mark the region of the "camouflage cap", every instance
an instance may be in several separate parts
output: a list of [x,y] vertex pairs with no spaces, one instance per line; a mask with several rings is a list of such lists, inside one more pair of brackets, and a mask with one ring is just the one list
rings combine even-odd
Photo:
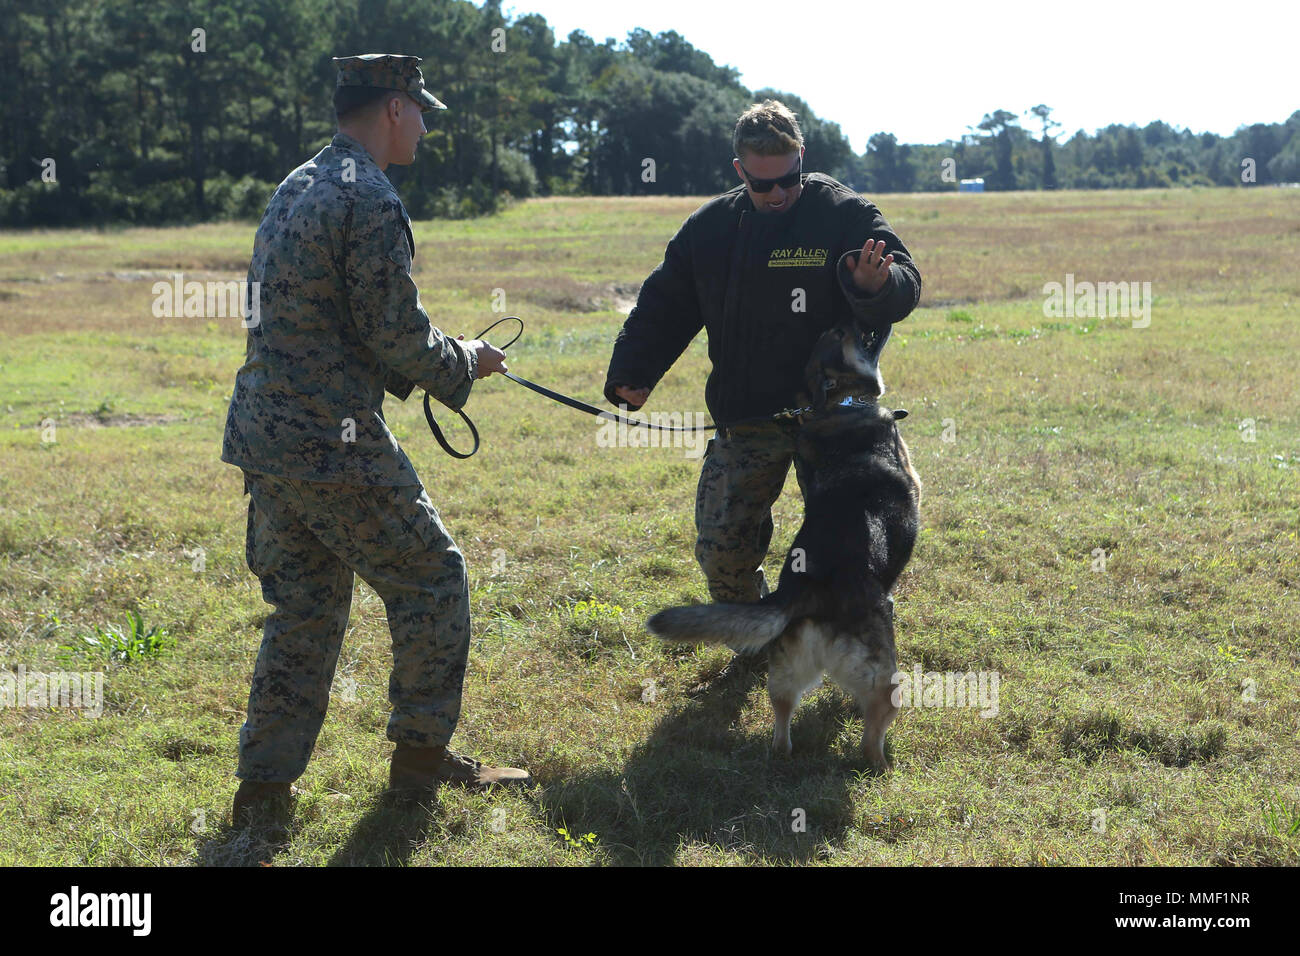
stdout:
[[424,110],[448,108],[424,88],[424,80],[418,65],[421,61],[421,57],[410,55],[386,54],[366,54],[331,58],[338,69],[336,87],[348,86],[395,90],[407,93],[422,104]]

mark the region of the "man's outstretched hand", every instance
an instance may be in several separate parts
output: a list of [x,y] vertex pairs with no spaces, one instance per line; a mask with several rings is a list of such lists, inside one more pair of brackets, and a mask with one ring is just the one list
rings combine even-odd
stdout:
[[651,390],[649,387],[635,388],[628,386],[617,386],[614,390],[616,395],[630,406],[637,407],[643,406],[647,400]]
[[883,240],[878,242],[868,239],[865,244],[855,263],[851,263],[853,281],[856,286],[868,294],[874,295],[880,291],[889,278],[889,266],[894,262],[892,254],[884,255],[885,244]]
[[464,333],[456,337],[468,348],[476,353],[477,361],[477,378],[482,379],[496,372],[505,372],[509,369],[505,363],[506,355],[504,351],[496,348],[484,341],[478,340],[465,341]]

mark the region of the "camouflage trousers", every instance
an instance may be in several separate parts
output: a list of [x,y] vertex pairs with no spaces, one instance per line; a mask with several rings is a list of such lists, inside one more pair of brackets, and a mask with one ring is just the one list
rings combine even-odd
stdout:
[[696,557],[706,577],[711,597],[716,602],[752,603],[769,592],[762,567],[774,530],[771,508],[780,495],[793,460],[801,491],[806,495],[806,470],[795,454],[798,424],[784,422],[762,422],[722,429],[707,444],[696,497],[695,518],[697,530]]
[[249,568],[259,577],[264,600],[274,608],[266,621],[252,681],[246,720],[241,729],[237,777],[252,781],[292,781],[303,773],[313,750],[327,710],[334,673],[349,618],[355,572],[379,594],[385,605],[392,640],[393,666],[387,691],[393,709],[387,728],[388,740],[426,746],[447,744],[457,724],[470,638],[469,595],[464,560],[422,486],[376,487],[303,481],[245,472],[249,501],[246,554]]

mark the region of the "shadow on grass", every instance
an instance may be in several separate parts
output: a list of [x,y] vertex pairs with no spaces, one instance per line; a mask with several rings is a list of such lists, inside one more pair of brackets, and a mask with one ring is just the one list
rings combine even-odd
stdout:
[[[552,828],[565,827],[572,834],[594,831],[613,863],[628,865],[667,865],[673,863],[682,844],[702,844],[736,852],[755,861],[799,862],[822,857],[825,846],[841,843],[853,824],[854,810],[850,787],[862,765],[836,752],[832,745],[843,721],[855,712],[850,701],[837,694],[818,695],[797,710],[792,733],[796,755],[788,761],[770,757],[770,738],[744,738],[732,727],[755,687],[764,686],[761,675],[751,671],[710,689],[665,717],[620,770],[588,774],[549,785],[542,803]],[[760,700],[767,706],[765,689]]]
[[[353,827],[346,843],[334,853],[326,866],[400,866],[406,864],[413,852],[425,842],[436,823],[430,809],[437,806],[434,800],[396,802],[384,797]],[[224,867],[265,866],[275,865],[277,856],[288,849],[295,834],[311,824],[299,811],[286,824],[262,823],[242,828],[225,825],[199,847],[196,862],[199,866]]]
[[437,809],[436,798],[428,798],[418,801],[396,801],[382,796],[379,803],[365,814],[353,828],[345,844],[334,853],[326,866],[405,866],[414,851],[422,845],[436,825],[431,809]]

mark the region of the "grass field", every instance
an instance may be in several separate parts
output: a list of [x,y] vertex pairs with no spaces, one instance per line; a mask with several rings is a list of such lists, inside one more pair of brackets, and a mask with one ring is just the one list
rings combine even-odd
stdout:
[[[644,618],[666,604],[707,598],[692,552],[696,460],[673,448],[597,448],[595,422],[496,378],[479,383],[468,407],[484,434],[484,449],[468,463],[445,458],[428,435],[416,399],[385,410],[468,560],[476,626],[456,747],[485,759],[529,767],[542,786],[527,794],[446,794],[433,809],[385,807],[388,632],[379,598],[360,582],[325,730],[304,778],[291,844],[277,852],[228,828],[237,739],[266,607],[244,562],[245,507],[239,471],[218,461],[223,424],[245,337],[237,321],[152,317],[155,278],[244,278],[254,230],[250,225],[0,234],[0,671],[104,671],[104,712],[97,718],[64,709],[0,708],[0,864],[765,864],[1300,864],[1300,408],[1300,190],[1261,189],[876,197],[924,274],[923,306],[897,328],[882,362],[891,404],[911,410],[903,429],[924,486],[922,535],[896,595],[900,668],[999,672],[1000,712],[987,720],[970,708],[905,708],[888,735],[893,772],[867,777],[854,753],[861,723],[837,689],[821,689],[796,713],[792,762],[769,760],[770,711],[761,678],[743,694],[684,695],[729,658],[727,649],[665,649],[644,632]],[[536,199],[486,221],[418,223],[415,275],[436,325],[471,335],[492,320],[493,289],[530,324],[510,363],[521,375],[596,402],[621,312],[697,199]],[[1150,327],[1123,319],[1045,318],[1043,283],[1075,280],[1151,282]],[[61,661],[59,648],[134,614],[175,640],[159,654],[123,662]],[[707,357],[701,336],[656,391],[647,410],[702,410]],[[774,575],[802,514],[793,473],[778,507],[769,575]]]

